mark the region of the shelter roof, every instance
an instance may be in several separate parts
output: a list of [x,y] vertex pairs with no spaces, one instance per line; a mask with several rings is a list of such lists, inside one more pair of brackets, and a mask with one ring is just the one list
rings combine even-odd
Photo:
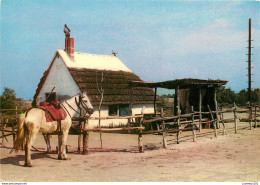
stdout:
[[130,84],[134,87],[144,87],[157,88],[155,87],[170,89],[175,89],[179,86],[180,89],[193,88],[197,88],[201,87],[204,88],[215,87],[219,87],[224,85],[229,81],[219,80],[214,80],[208,79],[210,80],[197,79],[187,78],[185,79],[179,79],[167,81],[159,82],[152,82],[134,81],[130,82]]

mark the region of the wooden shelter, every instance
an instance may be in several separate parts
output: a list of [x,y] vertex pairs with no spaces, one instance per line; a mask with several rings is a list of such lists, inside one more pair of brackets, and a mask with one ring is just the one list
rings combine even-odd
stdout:
[[[190,79],[179,79],[167,81],[159,82],[150,82],[132,81],[131,84],[132,87],[146,87],[155,88],[155,95],[156,97],[157,88],[175,89],[174,113],[176,115],[185,114],[191,112],[191,107],[193,107],[194,111],[203,112],[201,111],[217,110],[216,89],[220,87],[225,85],[228,81],[220,80],[210,80],[194,79],[188,78]],[[202,115],[200,113],[200,120],[202,119]],[[154,101],[155,109],[156,111],[156,104]]]

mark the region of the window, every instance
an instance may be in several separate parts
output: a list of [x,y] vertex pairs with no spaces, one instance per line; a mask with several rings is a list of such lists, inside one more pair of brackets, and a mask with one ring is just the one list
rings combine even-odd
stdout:
[[[56,101],[56,92],[51,92],[53,93],[45,93],[46,99],[45,101],[49,102],[54,101]],[[48,98],[48,99],[47,100],[47,98]]]
[[128,116],[129,112],[129,105],[119,105],[119,116]]
[[125,104],[115,104],[113,105],[109,105],[109,116],[128,116],[129,112],[129,105]]
[[117,111],[118,105],[109,105],[109,116],[117,116]]

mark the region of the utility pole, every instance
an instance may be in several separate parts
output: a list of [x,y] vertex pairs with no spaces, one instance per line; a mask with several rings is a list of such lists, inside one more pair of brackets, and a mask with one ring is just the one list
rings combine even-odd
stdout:
[[251,131],[252,127],[252,109],[251,104],[252,106],[251,97],[251,74],[252,76],[251,71],[251,54],[252,56],[251,51],[251,40],[252,42],[251,37],[251,18],[249,18],[249,32],[248,47],[248,93],[249,109],[249,116],[250,122],[249,120],[250,128]]
[[251,64],[251,18],[249,18],[249,32],[248,47],[248,96],[249,106],[251,106],[251,74],[252,76],[251,71],[251,67],[252,69]]

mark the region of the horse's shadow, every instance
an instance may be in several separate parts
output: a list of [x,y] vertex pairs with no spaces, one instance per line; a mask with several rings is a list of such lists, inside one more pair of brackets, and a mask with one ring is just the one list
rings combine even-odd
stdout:
[[[15,155],[17,156],[12,156],[1,159],[0,162],[1,166],[3,164],[10,164],[18,166],[22,166],[24,165],[25,155]],[[55,159],[44,152],[38,152],[36,153],[31,154],[31,158],[32,160],[37,159],[44,158],[48,158]],[[21,160],[21,164],[20,162]]]

